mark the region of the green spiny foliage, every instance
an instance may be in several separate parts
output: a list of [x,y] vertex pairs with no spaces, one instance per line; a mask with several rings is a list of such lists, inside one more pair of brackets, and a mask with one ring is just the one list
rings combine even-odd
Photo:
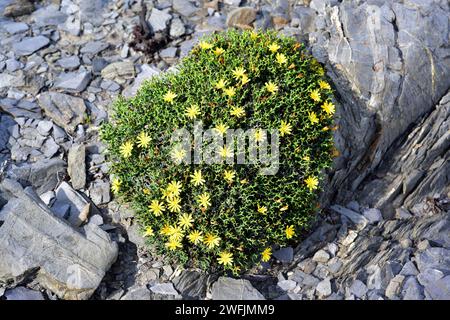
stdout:
[[[331,165],[333,149],[332,131],[334,107],[331,102],[332,91],[324,76],[324,70],[312,56],[308,55],[303,45],[290,38],[282,37],[272,32],[265,33],[229,31],[204,38],[180,64],[177,72],[168,73],[145,82],[135,97],[130,99],[119,98],[115,103],[111,121],[102,127],[102,138],[107,144],[111,167],[113,191],[124,201],[132,204],[148,240],[163,253],[177,261],[204,268],[220,268],[238,273],[247,269],[262,260],[269,261],[273,245],[284,246],[294,242],[307,227],[317,209],[318,182],[324,169]],[[204,128],[220,127],[220,123],[232,129],[263,128],[280,132],[280,146],[279,171],[274,175],[258,175],[261,164],[246,165],[230,164],[175,164],[171,159],[177,157],[170,139],[172,133],[179,128],[185,128],[192,132],[194,121],[201,120]],[[210,204],[198,202],[201,195],[208,195]]]

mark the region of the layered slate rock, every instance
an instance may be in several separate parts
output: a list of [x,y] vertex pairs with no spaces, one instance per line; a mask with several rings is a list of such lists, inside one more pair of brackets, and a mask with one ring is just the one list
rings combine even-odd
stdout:
[[73,133],[77,125],[83,122],[83,118],[86,110],[86,106],[83,99],[66,94],[55,92],[44,92],[38,96],[39,105],[44,110],[46,115],[52,119],[57,124],[64,128],[68,133]]
[[7,205],[9,212],[0,230],[0,283],[10,286],[15,286],[32,273],[35,277],[37,282],[43,287],[55,293],[62,299],[88,299],[100,283],[106,272],[117,258],[118,250],[117,244],[111,241],[108,234],[95,225],[89,224],[77,230],[72,228],[65,222],[55,217],[47,207],[31,189],[23,189],[11,180],[4,180],[1,186],[4,190],[8,190],[14,194],[15,198],[10,199]]
[[388,149],[396,139],[401,138],[416,121],[430,112],[450,87],[449,24],[448,16],[449,4],[444,1],[412,2],[382,2],[371,4],[364,2],[344,1],[336,5],[318,11],[319,29],[309,35],[314,55],[326,63],[338,94],[340,104],[337,109],[339,130],[336,135],[336,141],[341,157],[336,160],[335,171],[331,181],[331,192],[323,198],[330,198],[336,192],[338,201],[348,201],[361,183],[379,164]]

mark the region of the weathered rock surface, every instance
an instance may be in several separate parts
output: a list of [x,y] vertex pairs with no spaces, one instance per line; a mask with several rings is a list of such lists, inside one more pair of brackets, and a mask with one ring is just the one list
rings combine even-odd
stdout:
[[86,181],[86,165],[85,161],[86,155],[85,146],[82,144],[73,145],[69,150],[67,160],[68,162],[68,173],[71,179],[71,184],[74,189],[81,189],[85,187]]
[[83,118],[86,110],[86,106],[83,99],[62,93],[52,92],[44,92],[38,96],[39,104],[47,116],[51,118],[55,123],[63,127],[68,133],[73,133],[77,125],[83,122]]
[[9,213],[4,223],[0,228],[0,283],[10,286],[20,283],[23,279],[32,274],[36,277],[36,281],[43,287],[55,292],[62,299],[86,299],[90,297],[111,265],[115,261],[118,251],[117,244],[111,241],[108,235],[97,227],[89,224],[79,230],[72,229],[67,223],[55,217],[31,189],[22,190],[17,187],[11,187],[12,180],[3,180],[2,188],[14,193],[15,197],[8,201]]
[[264,300],[264,297],[258,290],[254,288],[248,280],[240,279],[234,279],[225,277],[221,277],[212,285],[212,299],[215,300]]
[[17,43],[13,44],[13,49],[15,53],[19,56],[27,56],[48,45],[50,41],[47,37],[41,36],[38,36],[34,37],[28,37]]

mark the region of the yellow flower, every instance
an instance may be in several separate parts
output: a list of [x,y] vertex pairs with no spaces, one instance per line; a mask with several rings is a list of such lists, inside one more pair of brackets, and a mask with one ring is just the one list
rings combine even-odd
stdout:
[[244,76],[246,71],[244,68],[240,67],[236,68],[232,71],[232,72],[234,76],[234,78],[238,80],[240,78]]
[[255,30],[252,30],[251,34],[250,32],[250,36],[252,40],[256,40],[258,36],[258,34]]
[[224,89],[226,87],[227,83],[227,81],[223,79],[219,80],[215,85],[215,88],[218,89]]
[[219,125],[218,123],[214,129],[217,131],[221,134],[222,134],[222,135],[226,133],[226,131],[230,128],[222,123],[219,123]]
[[150,194],[150,190],[148,188],[144,188],[143,191],[143,193],[147,195]]
[[287,226],[285,230],[286,237],[287,239],[291,239],[295,234],[294,226],[292,225],[288,226]]
[[193,172],[195,173],[189,176],[193,179],[191,181],[194,185],[195,186],[203,185],[205,181],[202,176],[201,170],[196,170]]
[[303,160],[308,162],[309,160],[310,162],[310,157],[306,155],[307,156],[305,156],[302,158]]
[[179,221],[178,223],[181,228],[186,229],[187,229],[193,226],[192,222],[194,222],[194,219],[193,219],[191,214],[188,214],[186,213],[179,216]]
[[231,266],[233,261],[233,255],[232,253],[225,251],[223,251],[219,253],[219,257],[217,260],[219,263],[225,266]]
[[179,163],[182,162],[186,155],[186,151],[180,148],[176,148],[172,150],[171,154],[172,158],[174,161]]
[[268,262],[270,260],[272,253],[272,249],[269,247],[268,247],[264,249],[261,255],[262,257],[262,259],[260,259],[264,262]]
[[283,64],[287,63],[287,59],[285,55],[283,54],[277,53],[276,57],[277,63],[281,65],[282,64]]
[[327,102],[324,103],[321,107],[326,113],[328,115],[333,115],[335,111],[335,107],[333,103],[327,101]]
[[230,111],[230,114],[233,116],[237,116],[235,117],[240,118],[244,116],[245,116],[245,111],[242,107],[238,107],[234,106]]
[[232,157],[231,156],[232,154],[230,149],[225,145],[225,146],[219,148],[219,154],[224,158]]
[[199,45],[201,49],[206,50],[210,49],[214,46],[213,45],[205,41],[201,41],[200,43],[199,41]]
[[214,50],[214,54],[218,56],[224,53],[225,51],[223,48],[219,47],[218,47]]
[[225,170],[224,173],[224,178],[228,183],[232,183],[234,178],[235,178],[235,172],[231,170]]
[[170,182],[167,188],[167,190],[170,196],[168,197],[178,197],[181,191],[182,186],[181,182],[179,182],[174,180]]
[[331,86],[327,82],[320,80],[319,83],[319,85],[321,89],[325,89],[327,90],[331,89]]
[[165,224],[163,228],[160,229],[160,234],[167,236],[170,235],[171,229],[171,227],[167,224]]
[[225,94],[231,98],[232,97],[235,95],[236,91],[233,87],[228,87],[230,88],[227,88],[223,90]]
[[250,81],[247,75],[244,74],[241,79],[241,85],[245,85],[246,84]]
[[204,242],[207,246],[210,249],[214,248],[214,247],[219,245],[221,238],[212,234],[213,233],[209,233],[205,235]]
[[139,135],[137,139],[138,141],[137,145],[142,148],[144,148],[148,147],[149,143],[150,143],[151,139],[143,130]]
[[204,193],[198,196],[197,201],[202,208],[207,209],[211,204],[210,199],[210,195],[206,192],[204,192]]
[[120,189],[122,183],[121,179],[117,178],[115,178],[112,180],[111,189],[113,192],[114,193],[118,193]]
[[304,180],[304,181],[309,189],[311,191],[312,191],[318,188],[318,186],[319,182],[317,178],[313,176],[311,176]]
[[171,212],[180,213],[181,211],[181,204],[180,206],[181,199],[177,197],[175,197],[167,199],[168,208]]
[[181,242],[174,239],[170,239],[165,245],[170,251],[173,251],[179,248],[182,248],[182,246]]
[[156,216],[160,216],[165,209],[165,208],[162,203],[157,200],[152,200],[151,204],[149,206],[149,210]]
[[193,119],[194,119],[200,114],[200,110],[198,106],[196,105],[191,105],[190,107],[186,108],[185,114],[188,118]]
[[182,230],[181,227],[177,226],[170,226],[169,235],[171,240],[181,241],[182,240],[184,235]]
[[319,122],[319,118],[318,120],[317,116],[315,112],[310,112],[308,116],[309,119],[312,124],[315,124]]
[[291,134],[292,130],[292,127],[290,123],[286,122],[283,120],[281,120],[281,124],[279,129],[281,137],[282,136],[287,135],[287,134]]
[[318,89],[316,89],[311,91],[310,96],[315,102],[319,102],[321,101],[321,97],[320,93]]
[[273,53],[277,52],[280,48],[280,46],[276,43],[271,43],[273,44],[269,45],[269,50]]
[[178,96],[176,94],[169,90],[164,96],[163,98],[164,100],[165,101],[169,103],[173,103],[174,99]]
[[272,82],[270,81],[265,83],[265,87],[267,91],[273,94],[274,93],[278,91],[279,87],[275,84]]
[[130,141],[128,141],[126,142],[120,146],[120,154],[125,158],[126,158],[130,157],[133,149],[133,143]]
[[202,242],[203,240],[203,236],[201,231],[194,230],[187,236],[189,241],[195,245]]
[[258,203],[257,209],[258,213],[263,214],[263,215],[267,213],[267,209],[268,210],[266,206],[259,206],[259,205]]
[[154,230],[153,232],[152,226],[151,228],[150,226],[146,228],[144,233],[144,237],[153,236],[154,234]]
[[254,137],[255,141],[259,142],[263,140],[264,136],[264,133],[262,129],[256,129],[254,133]]

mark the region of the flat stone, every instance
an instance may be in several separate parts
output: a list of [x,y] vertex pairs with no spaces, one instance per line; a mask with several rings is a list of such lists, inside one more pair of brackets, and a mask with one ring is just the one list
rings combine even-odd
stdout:
[[250,7],[240,7],[233,10],[229,13],[227,17],[226,24],[228,27],[232,27],[249,26],[255,21],[256,17],[256,11],[254,8]]
[[433,282],[428,283],[428,284],[429,285],[425,286],[425,291],[426,295],[432,299],[437,300],[449,300],[450,298],[450,275],[448,275],[443,278]]
[[312,258],[313,261],[321,263],[325,263],[330,259],[330,255],[325,251],[324,250],[320,250],[316,252]]
[[98,54],[109,47],[109,44],[106,43],[101,41],[92,41],[87,43],[80,49],[80,53],[89,55],[94,56]]
[[172,281],[175,287],[180,293],[184,298],[195,299],[199,299],[203,298],[206,294],[206,289],[211,280],[211,276],[201,272],[190,270],[184,270],[179,276],[174,278]]
[[26,37],[24,38],[19,42],[13,44],[12,48],[15,54],[19,56],[27,56],[41,49],[46,46],[50,43],[50,41],[47,37],[39,35],[40,36],[30,37]]
[[44,298],[41,292],[28,289],[24,287],[16,287],[16,288],[8,290],[6,290],[4,295],[7,301],[8,300],[44,300]]
[[154,32],[164,31],[167,27],[168,22],[169,22],[172,17],[171,15],[164,11],[159,10],[155,8],[153,8],[149,19],[149,23],[150,23],[152,27]]
[[35,9],[34,5],[31,1],[25,0],[17,0],[5,7],[3,14],[6,17],[17,17],[25,15],[32,13]]
[[68,56],[70,57],[65,57],[58,60],[57,63],[59,66],[67,70],[72,70],[78,68],[80,65],[80,59],[77,57],[79,56]]
[[66,173],[66,162],[60,159],[57,158],[53,159],[47,159],[32,163],[25,163],[15,166],[13,166],[11,170],[14,177],[16,179],[24,186],[33,186],[38,194],[41,194],[54,189],[63,178]]
[[293,248],[291,247],[287,247],[285,248],[280,248],[280,249],[273,252],[273,257],[283,263],[287,263],[292,262],[293,258]]
[[343,265],[343,262],[338,257],[334,257],[328,261],[328,269],[331,274],[337,274],[341,269]]
[[185,34],[186,30],[184,23],[180,20],[182,19],[172,19],[170,26],[170,33],[169,33],[172,38],[176,38],[180,37]]
[[368,290],[366,285],[361,281],[357,279],[352,284],[350,288],[350,292],[355,296],[359,298],[363,298],[366,294]]
[[151,293],[149,289],[148,290],[146,286],[136,286],[128,289],[127,293],[119,300],[134,300],[134,301],[138,300],[142,300],[146,301],[147,300],[151,300]]
[[85,146],[82,144],[76,144],[69,148],[67,162],[68,160],[68,173],[71,179],[71,184],[74,189],[81,189],[85,187],[86,181],[86,171],[85,156],[86,158]]
[[81,194],[76,191],[66,182],[62,182],[56,190],[56,199],[51,208],[57,212],[55,213],[61,213],[60,209],[69,206],[70,208],[69,216],[67,219],[70,224],[75,227],[81,226],[88,218],[92,208],[90,202],[84,198]]
[[264,296],[256,289],[254,288],[248,280],[240,279],[234,279],[226,277],[220,277],[212,286],[211,292],[213,300],[265,300]]
[[408,276],[415,276],[419,274],[419,272],[416,267],[412,261],[409,261],[405,263],[401,271],[400,272],[401,275]]
[[336,212],[346,217],[352,221],[359,229],[363,229],[368,223],[368,221],[365,217],[358,213],[352,210],[346,208],[339,205],[332,205],[330,208]]
[[91,185],[89,189],[89,193],[91,200],[95,203],[93,204],[99,205],[108,203],[111,199],[110,194],[110,186],[109,182],[101,180],[95,180]]
[[133,62],[129,61],[123,61],[119,62],[115,62],[108,65],[102,69],[101,73],[102,77],[106,79],[113,80],[119,83],[119,84],[124,83],[123,79],[129,79],[134,78],[135,74],[135,68]]
[[396,275],[389,283],[387,287],[385,292],[385,296],[390,299],[393,299],[397,297],[402,287],[403,282],[405,278],[403,275]]
[[295,281],[291,280],[282,280],[277,283],[278,287],[284,291],[287,291],[292,290],[296,288],[297,284]]
[[176,57],[177,49],[176,47],[171,47],[164,49],[160,51],[159,55],[164,59],[165,58],[172,58]]
[[186,17],[189,17],[193,15],[199,10],[191,1],[187,0],[173,0],[172,5],[174,10],[180,14]]
[[39,106],[44,110],[46,115],[52,119],[55,123],[64,128],[67,132],[72,133],[77,125],[83,122],[84,115],[86,111],[86,106],[83,99],[66,94],[54,92],[43,92],[38,97]]
[[313,287],[315,288],[320,281],[319,279],[309,274],[307,274],[299,270],[296,270],[292,276],[289,278],[295,281],[302,286]]
[[40,121],[39,122],[37,128],[36,128],[39,134],[43,136],[45,136],[49,135],[50,132],[53,127],[53,122],[51,121],[46,120],[42,120]]
[[319,298],[325,298],[332,294],[331,284],[330,280],[328,278],[319,282],[316,287],[316,293]]
[[[24,79],[23,77],[17,75],[13,75],[5,73],[1,73],[0,76],[0,90],[1,88],[18,87],[22,86],[25,84]],[[6,99],[1,99],[4,100]]]
[[67,15],[59,10],[59,5],[50,4],[35,11],[32,15],[32,19],[35,25],[40,27],[55,26],[62,24],[66,21]]
[[44,155],[45,157],[49,159],[53,157],[58,151],[60,146],[54,141],[53,137],[49,136],[45,141],[40,150]]
[[76,72],[61,73],[55,80],[54,87],[63,90],[67,92],[73,92],[78,93],[83,91],[87,86],[91,80],[91,73],[88,71],[80,71]]
[[7,190],[15,196],[10,200],[12,209],[0,230],[0,282],[12,285],[19,284],[28,274],[33,274],[35,281],[41,286],[55,293],[62,299],[72,300],[87,299],[93,294],[103,278],[106,272],[117,258],[118,250],[117,244],[111,241],[107,233],[95,226],[88,224],[79,231],[72,228],[65,222],[54,216],[44,203],[30,189],[24,190],[10,188],[12,182],[8,179],[4,179],[0,187]]
[[170,295],[177,296],[179,295],[177,291],[175,289],[172,283],[160,283],[150,287],[150,290],[154,293],[164,295]]
[[407,278],[403,285],[403,290],[402,288],[401,295],[402,295],[404,300],[422,300],[424,299],[423,288],[420,286],[415,277],[412,276]]
[[9,23],[5,23],[2,27],[10,34],[15,34],[24,32],[28,30],[29,28],[29,27],[26,23],[22,22],[10,22]]
[[363,211],[363,214],[366,219],[372,224],[378,223],[378,222],[383,220],[382,215],[380,210],[375,208],[371,208]]
[[97,214],[93,215],[93,216],[89,218],[89,223],[91,223],[95,225],[100,226],[104,224],[104,220],[103,218],[100,214]]

